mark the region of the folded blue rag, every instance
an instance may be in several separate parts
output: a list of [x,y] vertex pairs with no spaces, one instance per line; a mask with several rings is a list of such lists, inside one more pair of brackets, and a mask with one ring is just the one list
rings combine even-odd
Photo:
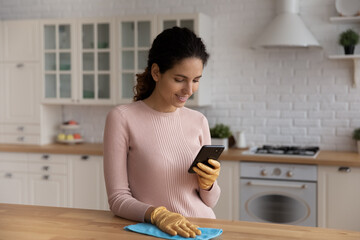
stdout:
[[154,225],[153,225],[149,223],[137,223],[139,224],[130,225],[123,228],[127,230],[135,232],[152,236],[165,239],[187,239],[206,240],[211,239],[221,235],[223,231],[222,229],[206,228],[199,228],[200,231],[201,229],[202,234],[198,235],[194,238],[185,238],[178,235],[174,236],[172,236],[164,232],[163,232]]

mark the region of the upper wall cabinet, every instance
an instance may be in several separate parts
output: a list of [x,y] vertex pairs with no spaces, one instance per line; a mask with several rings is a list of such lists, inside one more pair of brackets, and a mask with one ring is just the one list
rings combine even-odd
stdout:
[[114,37],[114,25],[111,19],[88,19],[90,20],[68,21],[64,20],[43,22],[42,27],[43,51],[42,55],[43,77],[43,103],[64,104],[114,104],[114,95],[113,91],[114,87],[114,55],[113,51],[115,42]]
[[149,50],[156,33],[156,19],[154,16],[142,17],[122,18],[118,20],[116,25],[117,43],[117,57],[118,55],[117,64],[117,103],[128,103],[132,101],[134,93],[133,91],[136,81],[136,74],[144,72],[147,66],[147,61]]
[[[107,105],[127,103],[131,102],[134,94],[133,89],[136,83],[136,74],[144,72],[147,65],[148,54],[153,40],[163,29],[170,28],[174,26],[186,27],[197,33],[204,41],[207,47],[211,47],[210,38],[211,27],[209,18],[201,14],[176,15],[120,17],[108,19],[51,20],[44,20],[41,26],[42,52],[43,103],[58,104],[87,104],[93,105],[100,104]],[[204,71],[199,90],[188,101],[187,106],[201,106],[210,104],[210,87],[211,79],[208,71]],[[208,66],[206,70],[212,68]]]
[[[211,53],[210,49],[211,45],[211,23],[210,19],[206,15],[200,14],[182,14],[176,15],[164,15],[158,16],[158,33],[162,32],[163,30],[171,28],[175,26],[188,28],[196,33],[203,41],[207,47],[207,51]],[[203,71],[202,77],[200,81],[199,90],[194,94],[190,97],[186,104],[188,106],[203,106],[211,104],[211,84],[212,78],[210,73],[211,71],[211,61],[209,61],[208,64]]]
[[76,81],[75,71],[76,67],[75,36],[75,23],[71,21],[47,21],[42,24],[42,56],[43,102],[50,103],[74,103],[76,100]]
[[78,32],[79,54],[80,65],[79,68],[79,77],[80,81],[79,90],[79,98],[80,102],[85,103],[113,104],[114,95],[113,91],[114,87],[114,51],[115,47],[114,32],[114,27],[113,20],[107,19],[103,19],[101,20],[91,20],[81,21],[78,26],[79,26]]
[[39,26],[37,21],[28,20],[24,21],[17,20],[15,21],[3,21],[3,35],[4,37],[3,42],[4,42],[3,49],[3,61],[39,61],[39,53],[40,53],[38,45],[39,39]]

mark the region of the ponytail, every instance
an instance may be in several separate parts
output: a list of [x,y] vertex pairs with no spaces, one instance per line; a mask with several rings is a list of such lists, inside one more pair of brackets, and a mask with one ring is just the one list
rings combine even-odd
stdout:
[[155,87],[155,82],[152,77],[149,68],[147,67],[144,72],[140,74],[136,74],[137,78],[137,83],[135,87],[134,86],[134,90],[135,96],[134,94],[133,100],[136,101],[143,100],[149,97],[152,93]]

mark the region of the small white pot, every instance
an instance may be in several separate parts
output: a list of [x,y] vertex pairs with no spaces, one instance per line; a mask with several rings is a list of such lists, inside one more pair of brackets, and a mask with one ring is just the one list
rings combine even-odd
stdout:
[[360,140],[357,141],[357,146],[358,154],[360,154]]
[[228,148],[228,138],[211,138],[211,144],[214,145],[224,145],[225,147],[224,151],[225,150],[229,149]]

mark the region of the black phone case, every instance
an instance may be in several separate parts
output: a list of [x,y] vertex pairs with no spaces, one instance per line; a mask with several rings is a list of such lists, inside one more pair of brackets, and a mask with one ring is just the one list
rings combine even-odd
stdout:
[[208,159],[212,159],[217,160],[223,151],[224,150],[224,146],[222,145],[203,145],[192,164],[188,170],[189,173],[195,173],[192,168],[195,166],[200,162],[210,167],[212,167],[213,166],[208,163]]

